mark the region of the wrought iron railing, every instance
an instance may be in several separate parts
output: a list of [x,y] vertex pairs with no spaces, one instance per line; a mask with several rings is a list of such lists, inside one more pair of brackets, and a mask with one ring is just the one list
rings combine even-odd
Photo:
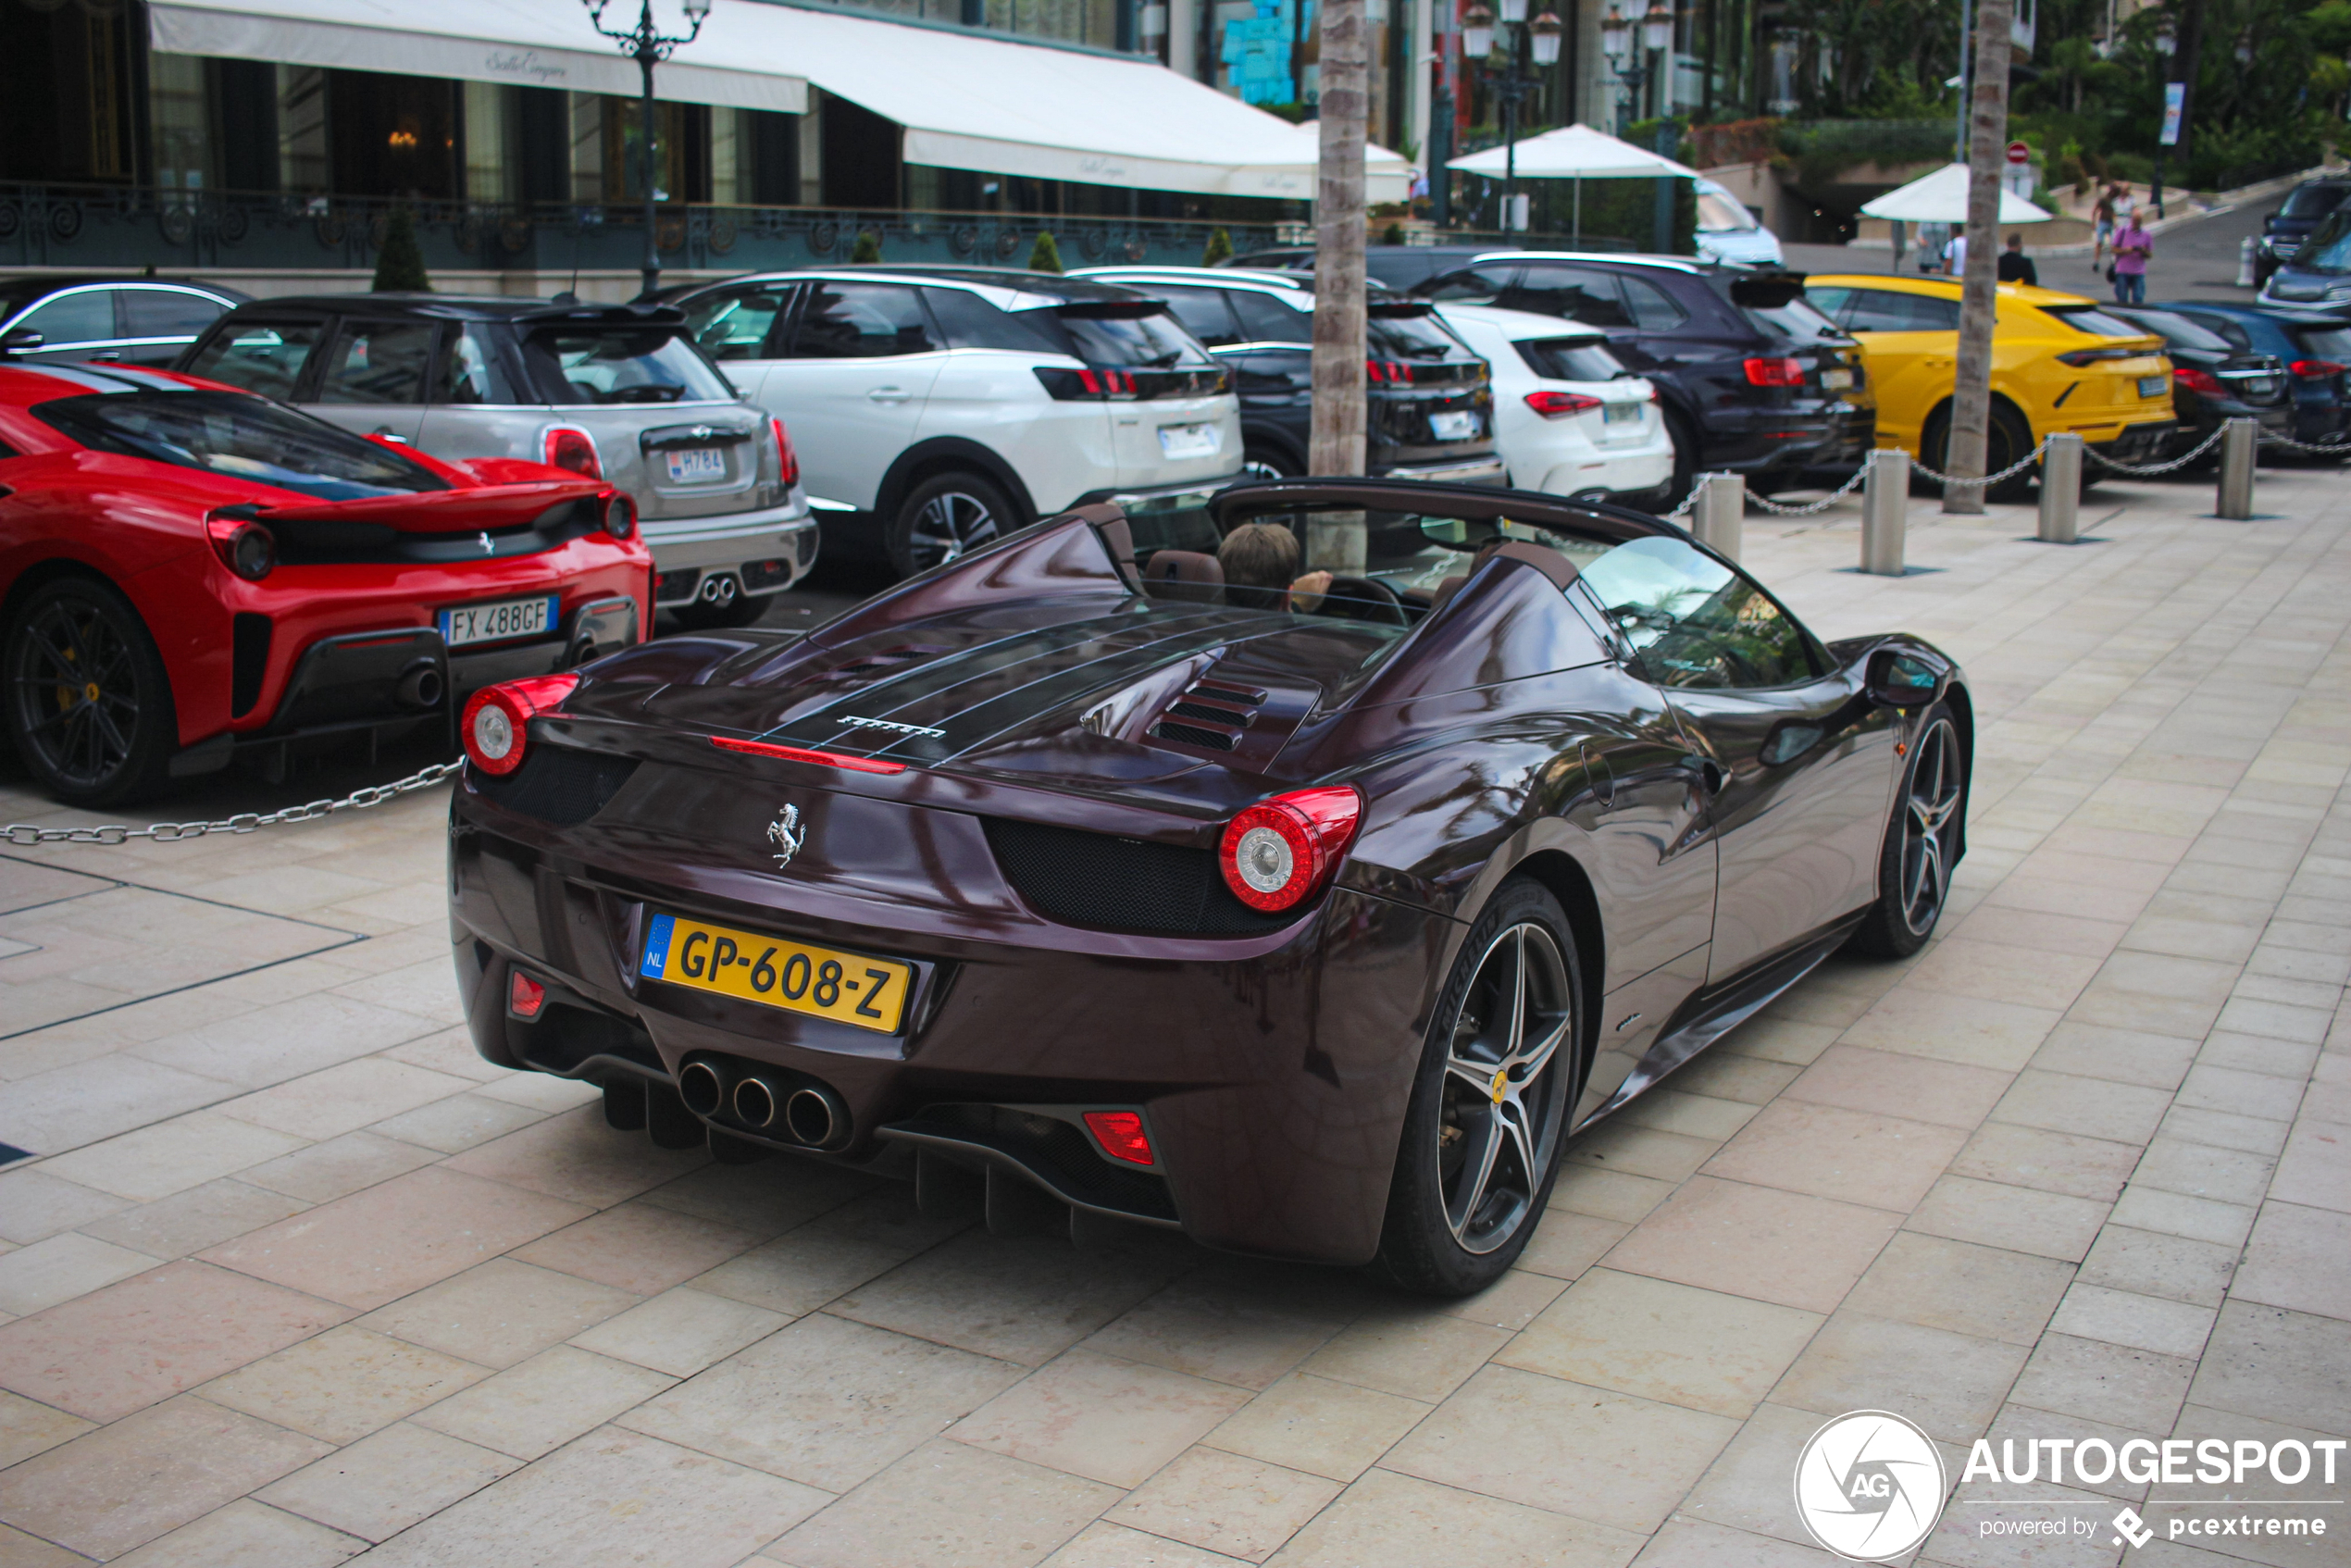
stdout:
[[[396,205],[411,208],[429,271],[634,272],[642,260],[642,207],[628,205],[506,204],[61,184],[0,184],[0,268],[340,270],[371,268]],[[872,234],[885,261],[1026,265],[1039,233],[1051,232],[1065,267],[1114,262],[1198,264],[1214,230],[1225,229],[1236,252],[1271,243],[1274,227],[1215,221],[996,213],[871,211],[803,207],[680,205],[661,208],[654,234],[665,266],[688,272],[740,271],[850,259],[861,234]]]

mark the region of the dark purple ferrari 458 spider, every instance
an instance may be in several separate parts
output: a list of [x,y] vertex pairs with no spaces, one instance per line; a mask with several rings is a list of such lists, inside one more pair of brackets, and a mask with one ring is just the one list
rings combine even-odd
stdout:
[[[1902,635],[1823,643],[1740,569],[1655,517],[1506,491],[1367,480],[1275,480],[1223,492],[1181,549],[1140,551],[1117,510],[1094,506],[1040,523],[908,581],[802,637],[749,629],[652,641],[570,673],[486,689],[463,716],[468,763],[450,826],[454,956],[476,1044],[490,1061],[599,1083],[611,1123],[741,1161],[777,1150],[913,1175],[924,1202],[979,1201],[1000,1228],[1060,1219],[1082,1238],[1119,1221],[1179,1228],[1211,1248],[1378,1268],[1412,1289],[1465,1294],[1506,1269],[1538,1225],[1566,1139],[1670,1073],[1838,948],[1900,957],[1930,936],[1963,845],[1972,711],[1952,660]],[[1253,522],[1363,549],[1362,571],[1287,590],[1225,579],[1217,541]]]

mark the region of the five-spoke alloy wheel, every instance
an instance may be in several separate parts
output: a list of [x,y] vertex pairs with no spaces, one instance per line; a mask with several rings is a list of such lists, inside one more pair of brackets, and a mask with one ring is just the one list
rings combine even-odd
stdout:
[[1937,704],[1924,712],[1906,745],[1909,759],[1881,850],[1879,896],[1850,940],[1854,950],[1864,956],[1904,959],[1920,951],[1931,938],[1949,896],[1951,876],[1961,852],[1963,819],[1970,775],[1969,759],[1956,724],[1947,708]]

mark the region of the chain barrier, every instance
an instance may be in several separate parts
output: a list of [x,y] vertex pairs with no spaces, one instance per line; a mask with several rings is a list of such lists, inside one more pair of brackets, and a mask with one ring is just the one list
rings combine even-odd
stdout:
[[2351,434],[2337,442],[2329,443],[2307,443],[2289,437],[2263,432],[2260,444],[2284,448],[2298,452],[2326,455],[2340,455],[2351,453]]
[[2084,446],[2084,454],[2104,467],[2117,473],[2132,477],[2146,478],[2157,477],[2183,468],[2219,443],[2225,432],[2225,424],[2215,429],[2195,447],[2180,456],[2160,464],[2150,466],[2126,465],[2106,457],[2093,448]]
[[1854,474],[1840,487],[1817,502],[1800,504],[1783,504],[1759,493],[1749,492],[1746,499],[1769,513],[1780,516],[1796,516],[1813,515],[1823,511],[1862,485],[1877,463],[1877,452],[1873,449]]
[[51,843],[118,845],[135,840],[179,842],[218,833],[241,834],[269,827],[322,819],[341,811],[370,809],[418,790],[429,788],[457,774],[461,763],[435,764],[394,783],[364,788],[340,799],[323,799],[266,814],[243,813],[218,821],[180,823],[166,822],[137,828],[116,825],[84,828],[54,828],[15,822],[0,828],[0,840],[15,848]]
[[1665,520],[1673,520],[1686,517],[1692,514],[1697,504],[1703,475],[1694,477],[1691,486],[1680,503],[1662,516]]
[[1931,480],[1950,487],[1974,488],[1993,486],[2021,473],[2038,462],[2047,450],[2049,441],[2046,438],[2019,462],[1998,472],[1978,478],[1961,478],[1943,474],[1930,467],[1915,456],[1911,460],[1912,468]]

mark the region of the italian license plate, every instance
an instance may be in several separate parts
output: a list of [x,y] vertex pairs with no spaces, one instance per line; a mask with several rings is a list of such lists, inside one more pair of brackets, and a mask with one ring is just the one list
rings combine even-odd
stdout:
[[1853,377],[1850,368],[1838,367],[1822,370],[1821,384],[1825,390],[1847,390],[1853,385]]
[[650,920],[640,972],[644,977],[885,1033],[898,1032],[915,971],[906,963],[781,940],[659,913]]
[[727,476],[725,455],[720,448],[694,448],[665,453],[667,479],[675,484],[698,484],[722,481]]
[[1169,459],[1182,459],[1215,455],[1221,449],[1221,428],[1214,424],[1191,424],[1188,425],[1160,427],[1158,435],[1163,456]]
[[1605,404],[1603,418],[1605,424],[1636,424],[1641,421],[1645,404],[1636,402],[1612,402]]
[[2166,394],[2170,389],[2168,378],[2161,376],[2141,377],[2138,381],[2138,392],[2141,399],[2156,398]]
[[444,644],[451,647],[544,634],[554,624],[558,601],[553,595],[442,609],[438,617]]
[[1428,417],[1433,438],[1439,441],[1451,441],[1474,439],[1483,434],[1478,415],[1474,410],[1434,412]]

